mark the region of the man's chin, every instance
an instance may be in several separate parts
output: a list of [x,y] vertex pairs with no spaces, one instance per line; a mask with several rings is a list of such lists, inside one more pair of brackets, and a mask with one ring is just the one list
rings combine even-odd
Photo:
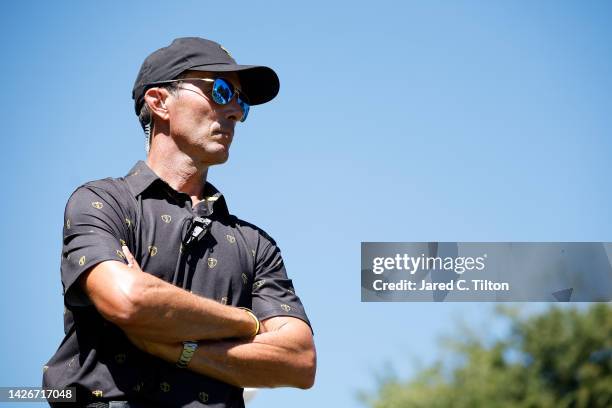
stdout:
[[213,156],[207,157],[205,161],[204,162],[209,166],[218,165],[223,164],[227,162],[229,158],[229,152],[219,152]]

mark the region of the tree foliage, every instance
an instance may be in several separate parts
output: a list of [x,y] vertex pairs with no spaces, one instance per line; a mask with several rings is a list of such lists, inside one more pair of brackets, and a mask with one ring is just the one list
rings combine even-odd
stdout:
[[429,408],[446,407],[461,408],[488,407],[495,408],[524,407],[553,408],[612,407],[612,307],[607,304],[596,304],[586,308],[565,308],[553,307],[540,314],[522,318],[517,314],[501,309],[497,312],[510,323],[511,333],[505,338],[487,342],[475,335],[463,336],[450,345],[453,357],[450,362],[439,362],[422,370],[410,380],[402,381],[394,377],[383,380],[374,395],[363,394],[360,398],[367,406],[374,408]]

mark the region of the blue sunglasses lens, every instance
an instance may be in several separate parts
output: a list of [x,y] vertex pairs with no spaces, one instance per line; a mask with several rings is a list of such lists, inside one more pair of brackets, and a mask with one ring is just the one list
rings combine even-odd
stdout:
[[225,80],[221,79],[215,79],[213,86],[212,95],[215,102],[219,104],[224,105],[230,102],[233,96],[233,90],[230,86]]
[[[233,86],[223,79],[218,77],[213,83],[212,96],[214,101],[219,104],[222,105],[228,104],[232,99],[234,95],[234,91]],[[245,121],[249,111],[249,104],[238,97],[237,101],[242,110],[243,114],[240,120],[241,122]]]
[[242,110],[243,114],[241,119],[239,120],[243,123],[246,119],[248,115],[250,107],[248,103],[244,102],[239,96],[237,100],[237,101]]

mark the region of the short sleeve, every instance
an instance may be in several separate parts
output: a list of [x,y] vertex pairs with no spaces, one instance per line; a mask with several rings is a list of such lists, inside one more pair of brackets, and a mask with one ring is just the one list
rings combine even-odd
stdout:
[[256,316],[261,320],[277,316],[291,316],[305,321],[310,327],[310,323],[303,306],[295,291],[292,280],[288,278],[280,250],[271,238],[262,236],[258,250],[254,254],[256,262],[252,296],[252,309]]
[[64,290],[64,301],[67,306],[88,306],[92,303],[77,283],[78,278],[86,271],[100,262],[110,260],[125,261],[121,248],[127,239],[126,225],[129,220],[124,217],[118,201],[108,192],[97,187],[85,185],[77,189],[70,198],[66,206],[64,220],[61,271],[61,277]]

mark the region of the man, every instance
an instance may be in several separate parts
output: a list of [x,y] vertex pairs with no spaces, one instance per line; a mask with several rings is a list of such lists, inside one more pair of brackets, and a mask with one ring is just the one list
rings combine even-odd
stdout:
[[147,135],[147,162],[138,162],[126,177],[88,182],[73,193],[66,206],[62,260],[66,335],[56,353],[45,366],[44,387],[76,387],[78,406],[103,407],[243,407],[242,387],[264,387],[287,386],[310,388],[314,381],[316,358],[310,323],[287,275],[280,252],[273,239],[260,229],[231,215],[220,192],[206,181],[208,167],[226,162],[236,122],[245,120],[250,107],[274,99],[280,86],[275,72],[268,67],[238,65],[221,45],[201,38],[181,38],[149,55],[142,65],[133,89],[136,112]]

